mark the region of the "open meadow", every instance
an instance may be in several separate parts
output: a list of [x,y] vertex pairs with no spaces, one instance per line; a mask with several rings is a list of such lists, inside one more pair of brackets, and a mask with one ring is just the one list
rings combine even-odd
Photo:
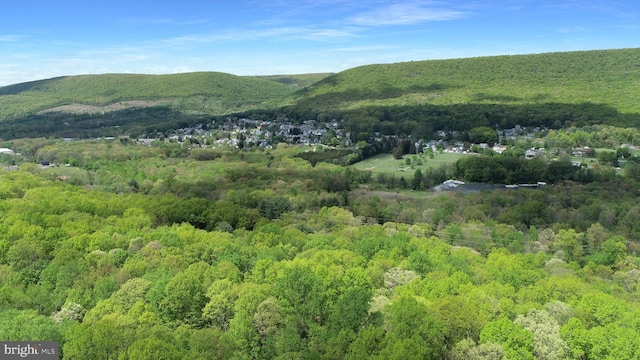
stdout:
[[396,159],[390,154],[380,154],[357,163],[353,165],[357,170],[371,171],[374,175],[378,173],[394,174],[399,177],[402,176],[408,179],[413,178],[415,171],[419,169],[422,171],[432,168],[437,168],[446,164],[452,164],[463,156],[471,156],[470,154],[452,153],[445,152],[441,153],[433,153],[433,159],[426,154],[410,154],[404,155],[402,159]]

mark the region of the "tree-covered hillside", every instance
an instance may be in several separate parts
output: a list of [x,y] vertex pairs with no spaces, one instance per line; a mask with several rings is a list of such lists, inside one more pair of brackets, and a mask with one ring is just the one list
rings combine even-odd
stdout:
[[[349,189],[370,184],[371,179],[348,168],[328,165],[315,167],[291,156],[298,150],[284,146],[271,152],[227,151],[203,154],[204,149],[188,150],[166,144],[151,147],[103,140],[71,143],[40,139],[13,143],[25,153],[71,160],[77,166],[41,168],[31,163],[22,163],[19,170],[0,170],[0,340],[58,340],[63,359],[386,359],[637,359],[640,354],[639,259],[623,229],[640,228],[633,183],[612,184],[623,197],[611,200],[607,190],[595,195],[590,188],[568,184],[559,189],[432,195],[420,198],[405,192],[358,196]],[[570,224],[569,219],[585,220],[575,210],[582,205],[608,214],[584,230]],[[518,215],[549,217],[542,224],[563,211],[566,221],[547,227],[522,227]],[[375,220],[394,207],[401,211],[384,223]]]
[[178,110],[214,114],[223,114],[246,109],[265,106],[272,101],[278,103],[297,89],[278,82],[252,77],[241,77],[228,74],[211,72],[169,75],[148,75],[126,74],[92,75],[63,77],[13,85],[0,88],[0,120],[28,115],[62,105],[75,104],[102,106],[122,101],[133,100],[164,100],[164,104]]
[[283,110],[293,119],[304,120],[311,118],[342,118],[349,121],[354,141],[367,140],[368,133],[379,132],[388,135],[401,135],[431,140],[439,130],[466,132],[474,127],[511,128],[517,125],[523,126],[557,128],[603,124],[625,127],[640,127],[640,93],[637,79],[640,74],[640,49],[616,50],[588,51],[424,61],[379,65],[369,65],[347,70],[324,79],[298,93]]
[[293,103],[300,106],[318,109],[341,109],[375,105],[395,106],[424,104],[447,105],[467,103],[516,105],[550,103],[575,104],[587,103],[608,105],[623,113],[640,112],[640,85],[637,80],[640,75],[640,49],[611,50],[550,53],[531,55],[499,56],[444,60],[419,61],[381,65],[369,65],[347,70],[326,78],[301,92],[300,96]]
[[[640,165],[638,129],[610,125],[640,125],[636,90],[640,50],[603,51],[436,61],[362,67],[331,76],[298,93],[295,89],[325,75],[297,75],[257,79],[210,73],[157,76],[113,75],[58,78],[0,88],[0,138],[0,312],[0,341],[59,341],[61,359],[241,359],[507,359],[639,359],[640,347]],[[441,129],[456,130],[472,139],[498,138],[495,127],[549,125],[508,138],[506,151],[482,150],[482,154],[461,154],[434,166],[445,151],[443,142],[426,143],[415,140]],[[287,121],[328,120],[323,145],[284,144],[284,134],[264,148],[259,138],[267,118]],[[33,113],[64,104],[126,106],[138,104],[142,109],[104,110],[106,114]],[[373,172],[374,163],[363,170],[344,165],[382,151],[392,151],[388,159],[399,172]],[[86,140],[61,139],[57,136],[89,137],[115,130],[161,133],[155,140],[112,136]],[[430,191],[433,186],[449,179],[497,183],[463,191]],[[284,126],[293,132],[320,130],[307,124]],[[185,128],[200,120],[217,129]],[[170,134],[162,131],[178,124],[184,129]],[[535,158],[525,159],[526,153],[536,147]],[[525,187],[498,185],[526,182]]]
[[269,80],[281,83],[286,85],[291,86],[297,89],[302,89],[307,87],[333,74],[331,73],[312,73],[310,74],[304,74],[282,75],[274,75],[256,76],[254,77]]
[[195,73],[172,75],[97,75],[56,78],[0,88],[0,114],[5,138],[49,136],[53,127],[65,133],[54,132],[56,137],[76,130],[85,138],[105,131],[99,129],[119,127],[119,131],[105,132],[122,134],[130,129],[162,129],[200,122],[202,116],[239,114],[243,116],[295,121],[345,119],[353,141],[368,141],[373,132],[430,139],[440,130],[465,132],[475,127],[510,128],[516,125],[555,128],[604,124],[625,127],[640,127],[640,86],[636,80],[640,74],[640,49],[622,49],[425,61],[364,66],[333,74],[314,74],[242,77],[218,73]]

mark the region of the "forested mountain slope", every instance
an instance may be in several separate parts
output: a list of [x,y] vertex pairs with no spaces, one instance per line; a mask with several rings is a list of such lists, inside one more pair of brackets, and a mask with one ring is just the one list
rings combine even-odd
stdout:
[[[3,138],[50,136],[69,136],[69,132],[78,132],[78,137],[92,137],[102,129],[118,127],[118,134],[174,128],[203,121],[202,116],[238,114],[244,112],[246,116],[257,115],[274,120],[285,118],[299,122],[311,119],[346,119],[357,141],[366,140],[374,131],[388,135],[412,135],[417,138],[430,138],[439,130],[465,131],[480,126],[507,128],[517,125],[555,128],[604,124],[625,127],[640,127],[640,49],[606,50],[422,61],[358,67],[335,74],[312,74],[244,77],[212,72],[165,75],[92,75],[64,77],[0,87],[0,116]],[[64,129],[65,133],[51,133],[52,129]]]
[[[636,118],[637,50],[611,51],[470,59],[361,67],[328,77],[307,90],[295,91],[313,81],[311,74],[253,79],[210,73],[159,76],[115,75],[60,78],[0,88],[0,111],[17,115],[1,123],[2,146],[14,151],[0,155],[0,334],[3,341],[58,341],[61,359],[640,359],[640,161],[635,147],[614,148],[623,143],[638,145],[638,130],[603,126],[547,132],[547,143],[562,148],[591,146],[614,157],[587,158],[576,167],[569,156],[525,160],[517,151],[464,157],[452,164],[412,172],[418,157],[391,160],[403,172],[373,175],[371,166],[364,171],[330,162],[305,160],[302,154],[331,152],[323,147],[280,144],[268,149],[257,146],[199,147],[209,141],[157,140],[145,145],[125,137],[68,141],[49,131],[67,127],[70,134],[109,127],[174,125],[186,120],[218,120],[211,114],[262,106],[270,116],[341,115],[353,124],[384,124],[392,132],[494,124],[611,121]],[[547,181],[545,186],[469,192],[427,192],[434,184],[455,177],[492,182]],[[134,100],[119,106],[152,106],[98,114],[34,113],[69,103],[96,107]],[[533,60],[546,72],[535,83]],[[375,126],[361,127],[356,134],[370,136]],[[373,144],[360,144],[351,151],[363,153]],[[406,139],[390,136],[396,147],[403,146]],[[447,154],[437,153],[423,160],[430,163]],[[522,153],[534,143],[523,136]],[[48,138],[25,138],[36,130]]]
[[[282,213],[279,221],[266,221],[259,212],[225,200],[181,199],[170,193],[107,192],[47,179],[52,169],[40,171],[34,164],[12,172],[0,169],[0,339],[14,341],[58,340],[62,359],[272,359],[295,358],[332,359],[472,359],[486,353],[497,359],[637,359],[640,354],[640,324],[638,258],[627,254],[624,238],[610,234],[600,226],[583,234],[571,229],[531,229],[525,234],[503,224],[471,222],[449,225],[443,232],[428,224],[369,224],[349,211],[335,206],[308,211]],[[194,226],[194,216],[220,222],[209,231]],[[231,217],[255,222],[232,230]],[[275,155],[285,168],[295,162]],[[240,199],[249,189],[237,188],[235,197]],[[532,252],[509,252],[518,245]],[[584,235],[593,247],[580,246]],[[433,200],[455,202],[455,196]],[[187,215],[189,222],[177,220],[181,214]],[[127,161],[112,166],[132,166]],[[463,240],[468,247],[455,245]]]
[[278,82],[254,77],[241,77],[229,74],[210,72],[165,75],[112,74],[100,75],[69,76],[18,84],[0,88],[0,119],[11,118],[28,115],[62,105],[75,104],[101,106],[124,101],[136,100],[157,101],[146,105],[157,105],[159,100],[175,109],[220,114],[256,107],[260,107],[271,101],[280,101],[298,88]]
[[615,50],[564,52],[529,55],[499,56],[444,60],[433,60],[357,67],[326,78],[303,91],[294,103],[300,106],[319,109],[339,109],[369,105],[414,105],[421,104],[446,105],[466,103],[497,104],[520,104],[559,103],[572,104],[589,103],[610,105],[620,112],[638,112],[640,108],[640,81],[640,49],[621,49]]
[[309,74],[277,75],[255,76],[255,78],[264,79],[274,81],[290,86],[294,87],[297,89],[302,89],[307,87],[329,76],[333,75],[333,73],[311,73]]

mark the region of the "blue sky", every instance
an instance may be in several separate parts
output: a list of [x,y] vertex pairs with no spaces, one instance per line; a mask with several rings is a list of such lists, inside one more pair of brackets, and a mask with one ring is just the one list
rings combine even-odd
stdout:
[[640,47],[640,3],[636,0],[609,1],[581,0],[460,0],[456,1],[386,0],[208,0],[108,0],[8,0],[3,2],[0,14],[0,86],[63,75],[111,73],[143,73],[156,74],[198,71],[218,71],[241,75],[260,75],[339,71],[365,64],[496,55],[618,48]]

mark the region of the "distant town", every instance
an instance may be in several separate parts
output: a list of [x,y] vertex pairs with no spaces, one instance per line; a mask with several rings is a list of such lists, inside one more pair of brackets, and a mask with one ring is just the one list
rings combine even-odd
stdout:
[[[333,147],[349,147],[355,145],[350,132],[345,130],[343,121],[320,122],[313,120],[304,121],[300,126],[289,122],[275,122],[242,118],[236,119],[228,118],[223,123],[199,124],[192,127],[179,128],[170,133],[146,134],[142,137],[135,140],[139,143],[149,145],[156,141],[173,142],[192,147],[214,148],[229,147],[251,147],[255,146],[267,149],[281,143],[304,145],[321,145]],[[536,127],[530,130],[517,126],[511,129],[497,130],[498,140],[495,144],[481,143],[473,144],[459,140],[465,133],[457,131],[437,131],[437,140],[427,140],[419,139],[415,140],[415,148],[424,151],[429,148],[435,151],[441,149],[448,152],[474,152],[471,146],[476,146],[481,150],[489,149],[497,153],[502,153],[508,148],[504,144],[509,140],[514,141],[519,138],[527,138],[532,141],[537,134],[544,134],[548,129]],[[397,135],[385,135],[375,132],[370,139],[374,142],[386,139],[396,139]],[[539,149],[531,149],[526,155],[532,157],[538,155]]]

